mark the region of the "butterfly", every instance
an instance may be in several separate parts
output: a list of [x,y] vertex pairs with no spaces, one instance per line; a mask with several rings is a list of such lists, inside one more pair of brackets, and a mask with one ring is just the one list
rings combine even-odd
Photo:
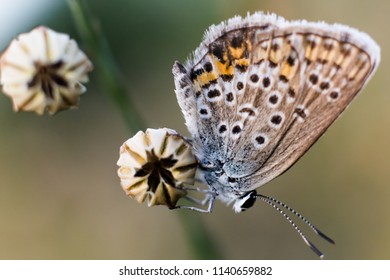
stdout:
[[370,36],[353,28],[339,24],[329,24],[321,22],[289,21],[275,14],[257,12],[244,18],[237,16],[208,29],[200,45],[184,64],[175,61],[173,69],[176,96],[191,136],[191,145],[198,162],[201,181],[209,187],[205,190],[194,189],[205,192],[206,196],[200,205],[207,205],[207,209],[191,206],[175,206],[202,212],[212,212],[216,199],[233,206],[234,212],[241,212],[251,207],[258,200],[262,200],[276,209],[286,218],[315,253],[322,258],[323,254],[305,236],[285,211],[289,211],[304,221],[319,235],[330,242],[335,243],[300,214],[285,204],[271,197],[257,193],[257,189],[289,169],[317,140],[340,115],[366,84],[377,68],[380,60],[380,48]]

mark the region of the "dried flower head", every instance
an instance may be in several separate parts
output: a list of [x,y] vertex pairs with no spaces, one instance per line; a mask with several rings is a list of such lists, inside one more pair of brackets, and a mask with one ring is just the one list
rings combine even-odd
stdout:
[[174,207],[179,199],[187,195],[187,193],[183,188],[183,184],[194,184],[194,180],[197,163],[190,146],[185,139],[173,130],[165,128],[159,129],[147,129],[145,133],[140,131],[133,137],[127,140],[120,148],[120,157],[117,163],[120,167],[118,171],[122,187],[129,196],[141,203],[147,200],[148,206],[159,205],[165,205],[170,208]]
[[87,73],[92,70],[92,64],[84,53],[78,48],[77,43],[66,34],[56,32],[44,26],[40,26],[27,33],[19,35],[18,38],[14,39],[0,58],[0,71],[2,88],[5,94],[9,96],[12,100],[15,111],[23,110],[26,111],[33,111],[39,114],[43,114],[46,108],[51,115],[59,111],[77,106],[79,96],[85,91],[85,87],[80,83],[88,81]]

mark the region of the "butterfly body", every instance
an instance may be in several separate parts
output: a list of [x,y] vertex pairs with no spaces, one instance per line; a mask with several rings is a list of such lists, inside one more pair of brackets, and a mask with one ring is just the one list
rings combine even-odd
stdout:
[[212,26],[205,34],[203,41],[184,65],[176,62],[173,68],[177,99],[185,118],[187,127],[192,137],[192,144],[194,152],[199,161],[199,169],[204,181],[209,187],[210,202],[217,198],[227,203],[232,203],[235,210],[240,213],[240,205],[248,201],[253,191],[281,174],[296,162],[341,114],[370,78],[379,63],[380,53],[378,45],[366,34],[355,29],[339,24],[314,23],[303,21],[288,21],[274,14],[256,13],[245,18],[235,17],[217,26]]

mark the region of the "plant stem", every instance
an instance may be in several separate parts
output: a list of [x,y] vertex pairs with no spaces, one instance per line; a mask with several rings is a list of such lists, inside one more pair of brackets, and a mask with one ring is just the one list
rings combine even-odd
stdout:
[[[187,239],[191,246],[193,257],[195,259],[222,259],[222,253],[216,242],[212,237],[205,226],[203,221],[199,213],[187,213],[177,210],[180,219],[186,235]],[[192,214],[191,216],[188,214]]]
[[[104,92],[106,92],[118,108],[125,122],[129,127],[132,132],[144,129],[143,121],[137,112],[128,94],[128,88],[114,59],[103,33],[99,27],[98,21],[90,14],[84,1],[78,0],[67,0],[77,29],[96,66]],[[188,215],[188,213],[177,211],[188,241],[190,245],[195,259],[219,259],[222,257],[214,242],[207,231],[201,218],[201,216],[195,213],[190,213],[195,215]]]
[[128,94],[129,90],[117,65],[110,50],[109,46],[97,21],[90,15],[85,3],[79,0],[67,0],[72,13],[76,27],[96,66],[100,81],[104,92],[108,94],[119,110],[125,122],[133,133],[138,131],[144,128],[143,122]]

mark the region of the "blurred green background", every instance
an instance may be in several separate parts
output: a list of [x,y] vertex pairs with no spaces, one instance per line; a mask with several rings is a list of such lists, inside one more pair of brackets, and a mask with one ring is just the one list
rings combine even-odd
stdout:
[[[286,173],[260,189],[261,193],[280,199],[300,212],[337,242],[334,247],[309,232],[308,228],[300,224],[301,228],[324,253],[327,259],[390,259],[390,164],[390,96],[385,74],[390,72],[389,44],[390,2],[365,0],[291,1],[178,0],[172,1],[88,0],[87,3],[99,21],[129,88],[129,93],[136,108],[148,127],[170,127],[188,136],[180,110],[175,98],[171,68],[175,60],[183,61],[199,44],[206,28],[230,17],[260,10],[278,13],[288,19],[305,19],[313,21],[339,22],[356,27],[370,34],[382,47],[382,62],[376,74],[360,96],[356,99],[346,112],[296,165]],[[9,98],[0,95],[0,259],[193,259],[194,255],[178,214],[163,207],[148,208],[128,198],[120,187],[116,172],[119,146],[134,133],[125,124],[115,106],[105,93],[94,71],[91,75],[87,93],[82,97],[79,109],[62,112],[53,117],[40,117],[30,113],[13,113]],[[200,214],[215,244],[226,259],[317,259],[294,230],[274,209],[259,201],[251,210],[238,215],[218,202],[212,215],[189,212],[183,213],[185,220]],[[38,25],[43,24],[79,39],[66,1],[36,0],[0,1],[0,48],[6,47],[12,38]]]

